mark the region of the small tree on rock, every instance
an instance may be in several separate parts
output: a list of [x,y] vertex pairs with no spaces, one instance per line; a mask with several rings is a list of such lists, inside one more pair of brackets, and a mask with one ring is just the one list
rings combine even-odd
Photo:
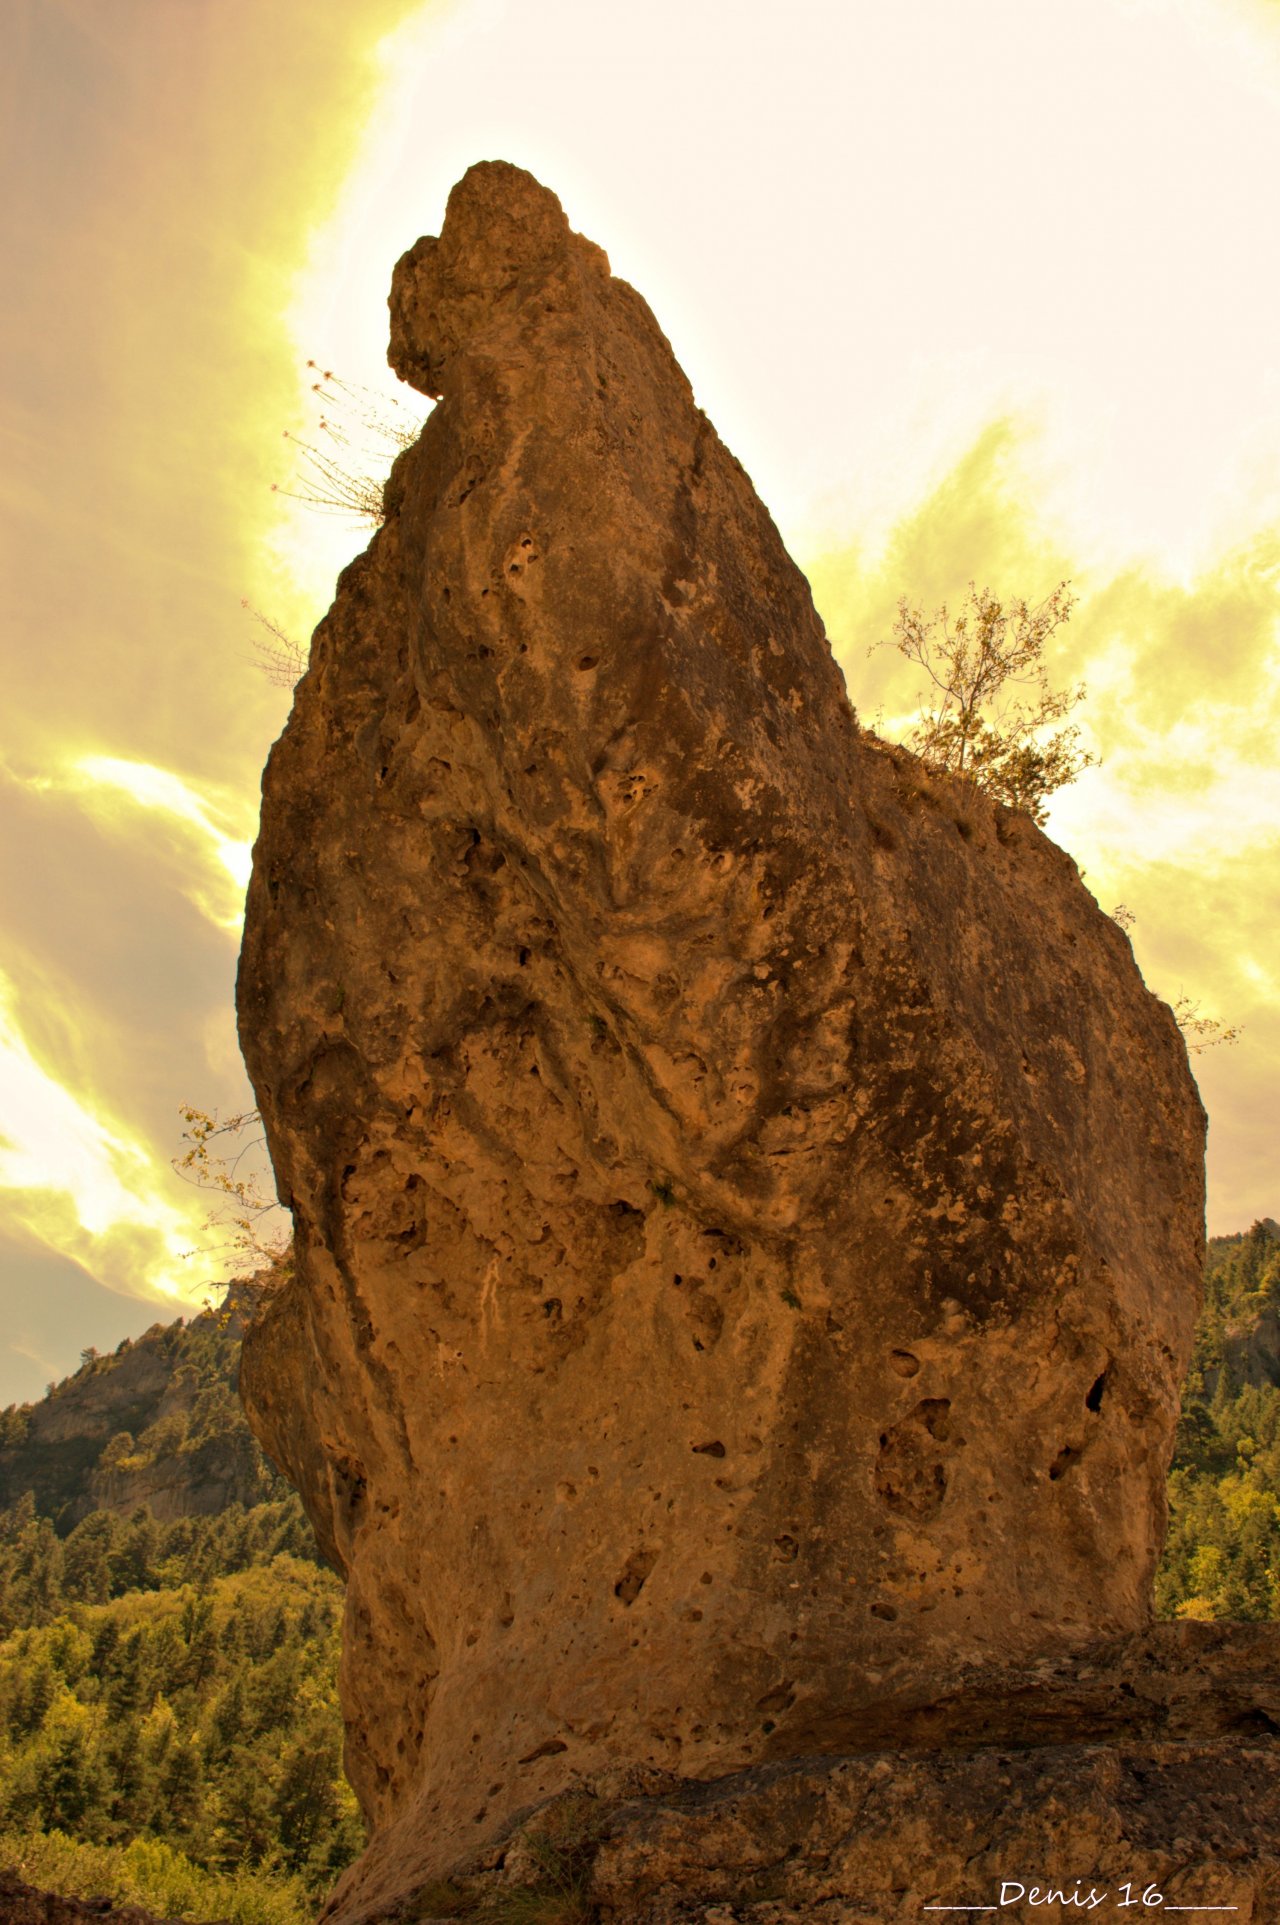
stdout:
[[1049,797],[1097,759],[1080,747],[1080,730],[1071,723],[1048,734],[1084,697],[1083,685],[1059,691],[1052,688],[1042,655],[1052,633],[1068,620],[1076,599],[1065,581],[1035,607],[1023,600],[1001,601],[986,588],[979,592],[973,582],[961,611],[953,619],[944,603],[931,618],[902,598],[891,642],[905,658],[924,670],[931,687],[906,744],[930,767],[968,779],[995,799],[1044,822]]

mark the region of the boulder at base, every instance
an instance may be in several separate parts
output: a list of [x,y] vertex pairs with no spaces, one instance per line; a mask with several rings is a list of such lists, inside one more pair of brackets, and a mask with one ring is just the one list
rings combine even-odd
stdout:
[[489,1850],[378,1916],[461,1922],[473,1917],[619,1925],[929,1925],[941,1910],[1037,1925],[1095,1915],[1102,1924],[1176,1908],[1250,1925],[1275,1925],[1280,1915],[1280,1626],[1184,1623],[1094,1647],[1074,1659],[992,1667],[958,1676],[934,1702],[881,1707],[848,1724],[858,1752],[761,1765],[702,1784],[641,1769],[616,1773],[553,1797]]

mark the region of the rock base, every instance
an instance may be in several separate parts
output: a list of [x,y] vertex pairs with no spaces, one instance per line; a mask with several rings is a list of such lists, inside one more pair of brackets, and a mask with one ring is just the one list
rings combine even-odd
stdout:
[[49,1892],[31,1886],[12,1872],[0,1870],[0,1925],[184,1925],[181,1920],[159,1919],[135,1905],[116,1905],[106,1898],[83,1899]]
[[545,1925],[919,1925],[948,1918],[1038,1920],[1094,1915],[1101,1921],[1176,1910],[1178,1917],[1266,1925],[1280,1919],[1280,1627],[1181,1624],[1088,1651],[1073,1663],[973,1674],[931,1706],[902,1707],[898,1746],[761,1766],[711,1781],[680,1781],[649,1773],[585,1784],[527,1815],[496,1850],[368,1917],[386,1921],[539,1920]]

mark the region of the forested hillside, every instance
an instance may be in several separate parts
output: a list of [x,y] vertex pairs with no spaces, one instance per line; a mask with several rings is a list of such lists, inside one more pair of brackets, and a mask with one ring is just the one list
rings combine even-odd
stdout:
[[85,1350],[80,1369],[33,1405],[11,1406],[0,1414],[0,1509],[16,1503],[24,1493],[35,1493],[37,1508],[63,1532],[94,1509],[128,1514],[143,1504],[157,1520],[219,1513],[232,1503],[250,1505],[287,1496],[290,1488],[271,1469],[247,1427],[237,1393],[241,1333],[263,1290],[254,1280],[241,1280],[228,1287],[223,1303],[188,1320],[154,1325],[142,1336],[105,1355]]
[[1169,1484],[1170,1524],[1156,1589],[1158,1615],[1229,1619],[1280,1619],[1280,1228],[1268,1217],[1240,1235],[1210,1240],[1204,1309],[1186,1387]]
[[[108,1358],[93,1358],[38,1405],[0,1415],[0,1857],[37,1886],[133,1899],[157,1913],[251,1925],[302,1925],[364,1837],[340,1764],[341,1724],[335,1691],[342,1585],[321,1563],[300,1504],[256,1450],[235,1395],[241,1330],[257,1299],[253,1286],[235,1286],[224,1309],[152,1331]],[[1160,1616],[1280,1618],[1280,1228],[1269,1219],[1209,1245],[1205,1301],[1170,1480],[1170,1533],[1156,1588]]]
[[80,1370],[37,1404],[0,1415],[0,1797],[0,1860],[38,1886],[131,1899],[159,1914],[258,1925],[301,1925],[364,1839],[355,1801],[342,1775],[336,1680],[342,1584],[322,1563],[298,1499],[270,1468],[248,1431],[236,1392],[241,1330],[259,1295],[252,1285],[235,1285],[219,1310],[152,1330],[107,1358],[87,1355]]

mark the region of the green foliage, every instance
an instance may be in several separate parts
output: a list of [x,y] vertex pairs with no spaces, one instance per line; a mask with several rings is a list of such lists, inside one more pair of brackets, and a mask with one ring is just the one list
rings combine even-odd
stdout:
[[257,1871],[211,1873],[175,1848],[152,1838],[139,1838],[124,1846],[87,1844],[60,1831],[33,1833],[0,1830],[0,1861],[36,1888],[89,1898],[109,1898],[116,1903],[140,1905],[157,1916],[226,1921],[226,1925],[310,1925],[316,1907],[301,1880]]
[[[341,1722],[335,1693],[342,1587],[315,1559],[314,1543],[296,1496],[283,1502],[160,1526],[143,1510],[127,1521],[96,1512],[61,1540],[29,1504],[0,1515],[0,1593],[6,1637],[0,1645],[0,1827],[25,1841],[26,1856],[52,1851],[62,1869],[111,1878],[95,1885],[167,1913],[189,1908],[159,1890],[191,1889],[195,1915],[285,1925],[305,1916],[363,1844],[363,1827],[341,1770]],[[145,1896],[135,1877],[141,1864],[152,1882]],[[106,1850],[106,1858],[76,1857],[87,1846]]]
[[1280,1367],[1280,1230],[1270,1219],[1256,1223],[1248,1233],[1210,1241],[1205,1301],[1185,1390],[1169,1484],[1170,1523],[1163,1557],[1156,1581],[1156,1605],[1159,1616],[1280,1621],[1280,1383],[1274,1380]]

